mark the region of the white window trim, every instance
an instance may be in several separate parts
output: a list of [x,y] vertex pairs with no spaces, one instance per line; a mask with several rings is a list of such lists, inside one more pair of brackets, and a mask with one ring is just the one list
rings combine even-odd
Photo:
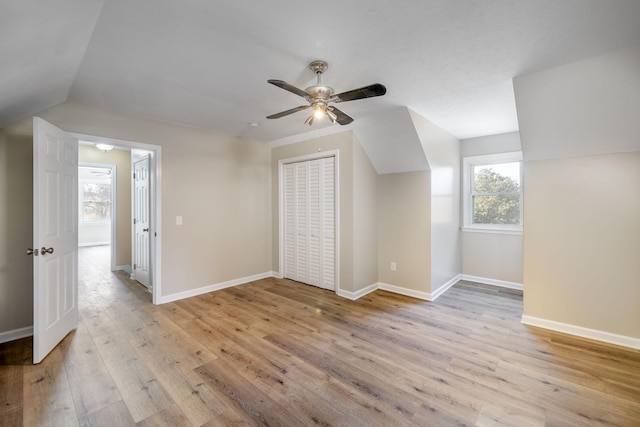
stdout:
[[473,224],[472,219],[471,199],[472,193],[472,178],[473,180],[472,168],[477,165],[501,163],[522,162],[523,158],[521,151],[487,155],[463,157],[463,198],[462,202],[463,208],[463,219],[462,230],[466,232],[492,233],[499,234],[516,234],[521,235],[523,231],[523,166],[520,167],[520,203],[521,207],[520,212],[520,225],[484,224]]

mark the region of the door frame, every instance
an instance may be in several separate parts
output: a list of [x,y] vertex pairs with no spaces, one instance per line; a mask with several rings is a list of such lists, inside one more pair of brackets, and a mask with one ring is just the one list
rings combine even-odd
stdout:
[[[111,218],[110,220],[111,224],[110,237],[110,267],[111,271],[117,270],[116,261],[116,254],[115,250],[116,246],[117,206],[116,207],[117,199],[117,169],[116,165],[107,163],[82,162],[78,162],[78,167],[92,167],[105,169],[109,169],[111,172],[111,205],[110,214]],[[78,222],[81,222],[80,206],[79,207],[79,215]],[[78,204],[80,205],[80,193],[78,194]]]
[[97,136],[77,133],[69,132],[79,140],[95,144],[100,143],[110,144],[120,148],[127,148],[133,151],[138,150],[146,151],[150,153],[151,186],[150,199],[151,204],[150,215],[152,223],[153,236],[150,242],[150,268],[152,284],[152,303],[155,305],[160,304],[162,284],[162,266],[161,262],[162,258],[162,216],[161,212],[162,202],[162,175],[161,171],[162,167],[162,151],[161,146],[157,145]]
[[295,163],[325,158],[334,157],[335,161],[335,187],[334,191],[335,203],[335,231],[336,235],[335,262],[335,288],[334,292],[338,294],[340,290],[340,216],[340,211],[339,154],[339,150],[330,150],[291,158],[281,159],[278,162],[278,204],[279,244],[279,269],[278,278],[284,278],[284,243],[285,239],[284,232],[284,169],[285,165]]

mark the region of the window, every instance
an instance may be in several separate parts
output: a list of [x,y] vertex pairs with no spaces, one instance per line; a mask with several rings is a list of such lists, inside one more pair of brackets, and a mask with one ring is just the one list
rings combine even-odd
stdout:
[[464,219],[463,229],[467,230],[516,233],[522,233],[522,156],[521,152],[493,155],[463,158],[464,201],[463,199]]
[[80,222],[107,222],[111,220],[111,211],[112,187],[111,182],[110,169],[93,167],[79,167],[79,188]]

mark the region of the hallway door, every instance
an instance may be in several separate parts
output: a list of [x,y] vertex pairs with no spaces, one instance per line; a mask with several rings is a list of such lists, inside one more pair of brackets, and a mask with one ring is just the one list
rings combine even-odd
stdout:
[[34,133],[33,146],[34,154],[33,181],[34,203],[33,223],[34,237],[33,248],[29,248],[27,253],[34,256],[34,300],[33,363],[40,363],[51,350],[71,331],[77,327],[78,315],[78,281],[77,277],[78,241],[78,141],[74,137],[40,118],[34,117]]
[[150,226],[151,222],[150,217],[150,163],[148,155],[142,159],[134,162],[134,195],[133,199],[134,209],[134,231],[134,253],[133,278],[150,289],[151,288],[150,267]]

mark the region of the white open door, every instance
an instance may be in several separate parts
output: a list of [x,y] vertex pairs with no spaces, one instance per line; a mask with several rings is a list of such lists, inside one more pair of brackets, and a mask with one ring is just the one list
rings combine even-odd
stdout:
[[78,141],[69,134],[39,118],[34,118],[34,138],[33,142],[34,158],[33,179],[34,207],[34,247],[28,250],[34,255],[34,316],[33,361],[38,364],[68,333],[76,328],[78,319],[78,287],[77,270],[78,248],[78,213],[77,202],[78,180]]
[[149,155],[146,156],[140,160],[135,161],[133,168],[134,173],[133,178],[134,182],[133,189],[133,211],[134,221],[133,232],[134,236],[133,255],[134,261],[132,278],[139,282],[151,290],[150,265],[150,226],[151,222],[150,213],[150,164]]

